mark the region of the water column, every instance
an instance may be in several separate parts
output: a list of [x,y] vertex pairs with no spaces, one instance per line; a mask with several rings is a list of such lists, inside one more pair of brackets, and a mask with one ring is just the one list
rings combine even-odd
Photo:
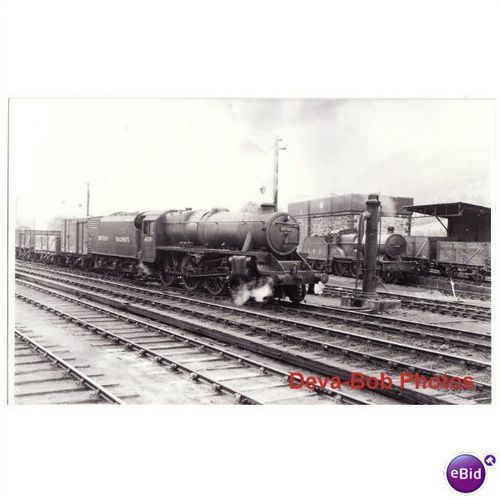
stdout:
[[376,273],[377,267],[378,243],[378,232],[380,216],[380,202],[377,194],[370,194],[366,202],[367,211],[366,218],[365,246],[364,253],[363,279],[362,286],[363,293],[367,295],[375,295],[377,290],[377,277]]

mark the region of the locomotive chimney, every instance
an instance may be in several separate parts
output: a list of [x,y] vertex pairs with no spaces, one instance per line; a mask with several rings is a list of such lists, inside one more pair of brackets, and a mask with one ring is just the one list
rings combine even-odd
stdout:
[[260,207],[261,209],[261,213],[263,214],[272,213],[276,211],[276,205],[273,203],[262,203]]

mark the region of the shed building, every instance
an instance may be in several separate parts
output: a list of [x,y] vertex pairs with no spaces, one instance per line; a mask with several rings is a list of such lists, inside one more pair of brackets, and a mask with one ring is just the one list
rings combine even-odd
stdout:
[[[404,208],[413,214],[420,214],[424,217],[435,217],[442,225],[445,228],[447,237],[454,241],[473,242],[491,242],[491,208],[462,202],[407,206]],[[443,222],[443,219],[447,219],[447,223]]]

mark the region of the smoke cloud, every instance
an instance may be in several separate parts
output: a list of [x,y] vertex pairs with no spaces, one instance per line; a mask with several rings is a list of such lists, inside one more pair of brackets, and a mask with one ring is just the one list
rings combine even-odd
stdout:
[[234,304],[240,306],[246,303],[251,299],[252,299],[259,303],[269,300],[273,297],[272,279],[267,279],[265,280],[260,280],[256,282],[244,283],[232,291]]
[[150,276],[152,274],[152,270],[147,266],[140,262],[138,266],[139,274],[146,276]]

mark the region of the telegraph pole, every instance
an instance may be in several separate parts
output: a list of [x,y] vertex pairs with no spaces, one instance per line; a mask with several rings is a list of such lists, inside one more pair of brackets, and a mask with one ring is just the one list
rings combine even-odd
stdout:
[[286,150],[286,147],[280,146],[281,138],[277,137],[275,141],[274,156],[274,164],[273,187],[273,202],[276,213],[278,210],[278,184],[279,162],[279,150]]
[[90,211],[90,183],[88,182],[86,183],[87,187],[87,191],[86,208],[86,216],[89,217]]

